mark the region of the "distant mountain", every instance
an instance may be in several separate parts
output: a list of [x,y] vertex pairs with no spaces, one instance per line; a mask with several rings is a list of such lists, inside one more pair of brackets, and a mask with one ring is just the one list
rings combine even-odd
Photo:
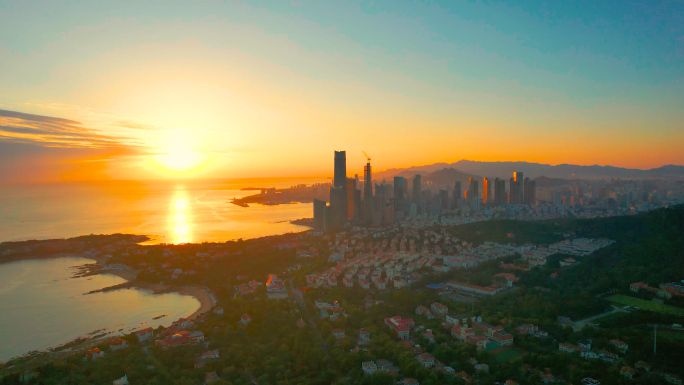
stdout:
[[466,160],[462,160],[451,164],[439,163],[402,169],[392,169],[374,174],[374,179],[379,181],[384,178],[389,181],[395,176],[399,175],[412,178],[416,173],[430,173],[445,169],[455,169],[464,174],[482,176],[493,178],[510,178],[514,172],[518,171],[523,173],[525,177],[536,178],[543,176],[550,178],[563,179],[607,179],[611,178],[634,179],[663,178],[684,178],[684,166],[676,165],[668,165],[648,170],[632,169],[609,166],[584,166],[567,164],[553,165],[525,162],[482,162]]
[[551,178],[543,176],[531,179],[537,184],[535,184],[537,188],[548,188],[559,187],[563,185],[568,184],[569,180],[557,178]]
[[471,174],[463,173],[462,171],[452,168],[443,168],[443,169],[436,171],[425,176],[423,180],[433,183],[437,186],[453,186],[455,181],[460,181],[463,187],[468,185],[469,179],[471,177],[481,181],[482,177]]

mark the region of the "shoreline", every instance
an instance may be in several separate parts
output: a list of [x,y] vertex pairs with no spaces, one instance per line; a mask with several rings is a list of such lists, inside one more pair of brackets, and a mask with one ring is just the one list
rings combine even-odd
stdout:
[[[151,291],[154,294],[176,293],[182,295],[187,295],[193,297],[200,303],[200,307],[194,312],[186,318],[190,319],[194,319],[200,315],[209,311],[215,306],[217,302],[213,293],[208,288],[200,286],[176,286],[172,285],[146,282],[127,281],[121,284],[115,285],[84,293],[84,295],[89,294],[119,290],[124,289],[138,289]],[[114,274],[120,276],[119,274]]]
[[179,286],[141,282],[130,282],[130,288],[148,290],[154,294],[177,293],[177,294],[190,296],[194,298],[200,303],[200,307],[189,316],[185,318],[189,319],[195,319],[200,315],[209,311],[215,306],[217,302],[212,292],[208,288],[200,286]]

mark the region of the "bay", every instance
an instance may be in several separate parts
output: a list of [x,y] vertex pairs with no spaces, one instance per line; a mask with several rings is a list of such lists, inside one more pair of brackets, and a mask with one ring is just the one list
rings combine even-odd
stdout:
[[[167,326],[179,318],[189,316],[200,308],[200,302],[194,297],[175,293],[155,294],[146,290],[128,289],[83,295],[90,291],[125,282],[121,277],[105,274],[77,278],[73,278],[74,267],[95,262],[91,259],[76,257],[64,258],[25,260],[0,264],[0,362],[33,351],[58,346],[91,333],[108,333],[112,336],[127,333],[147,327]],[[167,315],[154,321],[153,318],[160,315]]]

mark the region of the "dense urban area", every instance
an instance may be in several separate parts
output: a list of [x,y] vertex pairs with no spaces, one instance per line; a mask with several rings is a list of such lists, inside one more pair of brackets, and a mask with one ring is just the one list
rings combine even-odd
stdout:
[[[0,367],[0,384],[424,384],[674,384],[682,384],[684,340],[684,208],[681,204],[682,184],[663,180],[561,181],[529,180],[517,172],[508,184],[495,178],[493,194],[485,177],[482,190],[472,176],[463,195],[458,181],[447,179],[451,192],[432,175],[425,184],[417,174],[410,195],[404,177],[372,185],[369,162],[363,196],[342,168],[344,158],[336,153],[336,180],[331,185],[295,186],[288,192],[265,189],[246,201],[273,204],[311,198],[314,203],[313,229],[298,233],[221,243],[140,245],[148,237],[122,234],[85,236],[63,240],[0,243],[0,259],[7,261],[44,256],[78,255],[98,260],[83,269],[82,274],[117,272],[131,281],[102,291],[158,285],[205,289],[212,301],[207,311],[157,329],[145,328],[126,335],[110,334],[14,359]],[[330,195],[330,204],[315,197]]]
[[630,215],[601,218],[561,218],[538,221],[498,219],[461,224],[407,221],[377,228],[351,228],[333,233],[308,232],[217,244],[139,245],[140,237],[122,235],[78,237],[66,240],[2,243],[3,259],[27,258],[34,254],[69,253],[105,258],[103,269],[133,269],[137,274],[134,282],[172,282],[176,285],[207,286],[218,300],[216,307],[192,320],[178,319],[169,328],[149,329],[96,341],[69,354],[39,353],[4,364],[1,383],[70,384],[114,383],[179,384],[325,384],[330,383],[407,384],[514,383],[635,384],[681,383],[684,309],[683,260],[684,208],[677,206]]

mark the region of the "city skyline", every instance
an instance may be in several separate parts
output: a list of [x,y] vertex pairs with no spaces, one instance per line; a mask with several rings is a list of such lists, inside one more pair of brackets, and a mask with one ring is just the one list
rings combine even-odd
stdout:
[[522,5],[502,1],[490,4],[400,3],[393,5],[299,2],[270,4],[240,3],[173,4],[161,8],[153,4],[121,7],[106,3],[72,4],[41,2],[44,13],[36,13],[33,4],[0,2],[0,36],[14,36],[0,45],[0,180],[13,181],[270,177],[328,175],[325,165],[317,161],[335,148],[346,148],[350,155],[350,173],[363,175],[363,150],[373,156],[375,170],[468,159],[484,161],[523,161],[553,164],[607,165],[645,169],[671,164],[684,164],[684,139],[681,85],[684,41],[680,20],[681,5],[672,3],[650,8],[636,2],[606,2],[600,5],[572,7],[564,4]]

